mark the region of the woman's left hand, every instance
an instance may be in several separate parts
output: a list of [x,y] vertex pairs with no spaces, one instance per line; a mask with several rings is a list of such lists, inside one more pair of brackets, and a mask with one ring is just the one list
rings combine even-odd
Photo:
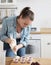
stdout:
[[13,51],[17,52],[19,48],[17,44],[15,47],[14,45]]
[[17,52],[19,49],[23,47],[23,45],[21,44],[14,46],[13,51]]

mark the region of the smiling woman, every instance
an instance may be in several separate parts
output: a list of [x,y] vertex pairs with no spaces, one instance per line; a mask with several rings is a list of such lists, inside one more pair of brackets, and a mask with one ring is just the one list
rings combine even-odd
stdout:
[[20,56],[24,56],[25,54],[25,47],[26,47],[28,43],[29,37],[31,26],[31,24],[34,19],[34,14],[30,9],[30,7],[26,7],[21,11],[19,16],[8,17],[8,18],[3,19],[3,24],[2,29],[0,35],[0,41],[1,39],[4,43],[4,50],[7,50],[6,55],[8,57],[14,57],[15,55],[14,51],[15,53],[16,51],[16,55]]
[[34,14],[30,9],[30,7],[25,8],[23,9],[18,17],[18,24],[23,28],[31,24],[32,23],[31,20],[32,22],[34,18]]

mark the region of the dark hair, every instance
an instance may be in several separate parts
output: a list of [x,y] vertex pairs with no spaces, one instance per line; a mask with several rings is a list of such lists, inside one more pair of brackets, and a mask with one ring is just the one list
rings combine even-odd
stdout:
[[22,19],[23,18],[29,17],[32,22],[34,19],[34,14],[30,9],[30,7],[25,7],[21,12],[19,16],[20,16],[22,15]]

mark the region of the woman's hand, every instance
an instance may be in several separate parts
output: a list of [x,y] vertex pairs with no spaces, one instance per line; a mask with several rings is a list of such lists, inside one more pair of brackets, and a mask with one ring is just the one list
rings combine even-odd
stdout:
[[12,50],[16,45],[16,40],[15,39],[11,39],[11,43],[9,44]]
[[13,50],[16,52],[21,48],[24,46],[21,44],[19,44],[14,46]]
[[19,48],[17,44],[15,47],[14,45],[13,51],[17,52]]

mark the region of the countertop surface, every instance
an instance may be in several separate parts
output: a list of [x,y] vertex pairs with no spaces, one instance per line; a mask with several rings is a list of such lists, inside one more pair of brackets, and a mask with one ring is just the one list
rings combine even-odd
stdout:
[[[31,61],[36,62],[37,62],[41,65],[51,65],[51,59],[45,58],[47,59],[43,58],[35,58]],[[21,64],[20,62],[16,63],[15,64],[12,60],[12,58],[8,57],[6,59],[6,65],[31,65],[27,63]]]
[[37,32],[30,32],[30,34],[51,34],[51,32],[41,31]]
[[40,28],[40,31],[32,32],[29,34],[51,34],[51,28]]

